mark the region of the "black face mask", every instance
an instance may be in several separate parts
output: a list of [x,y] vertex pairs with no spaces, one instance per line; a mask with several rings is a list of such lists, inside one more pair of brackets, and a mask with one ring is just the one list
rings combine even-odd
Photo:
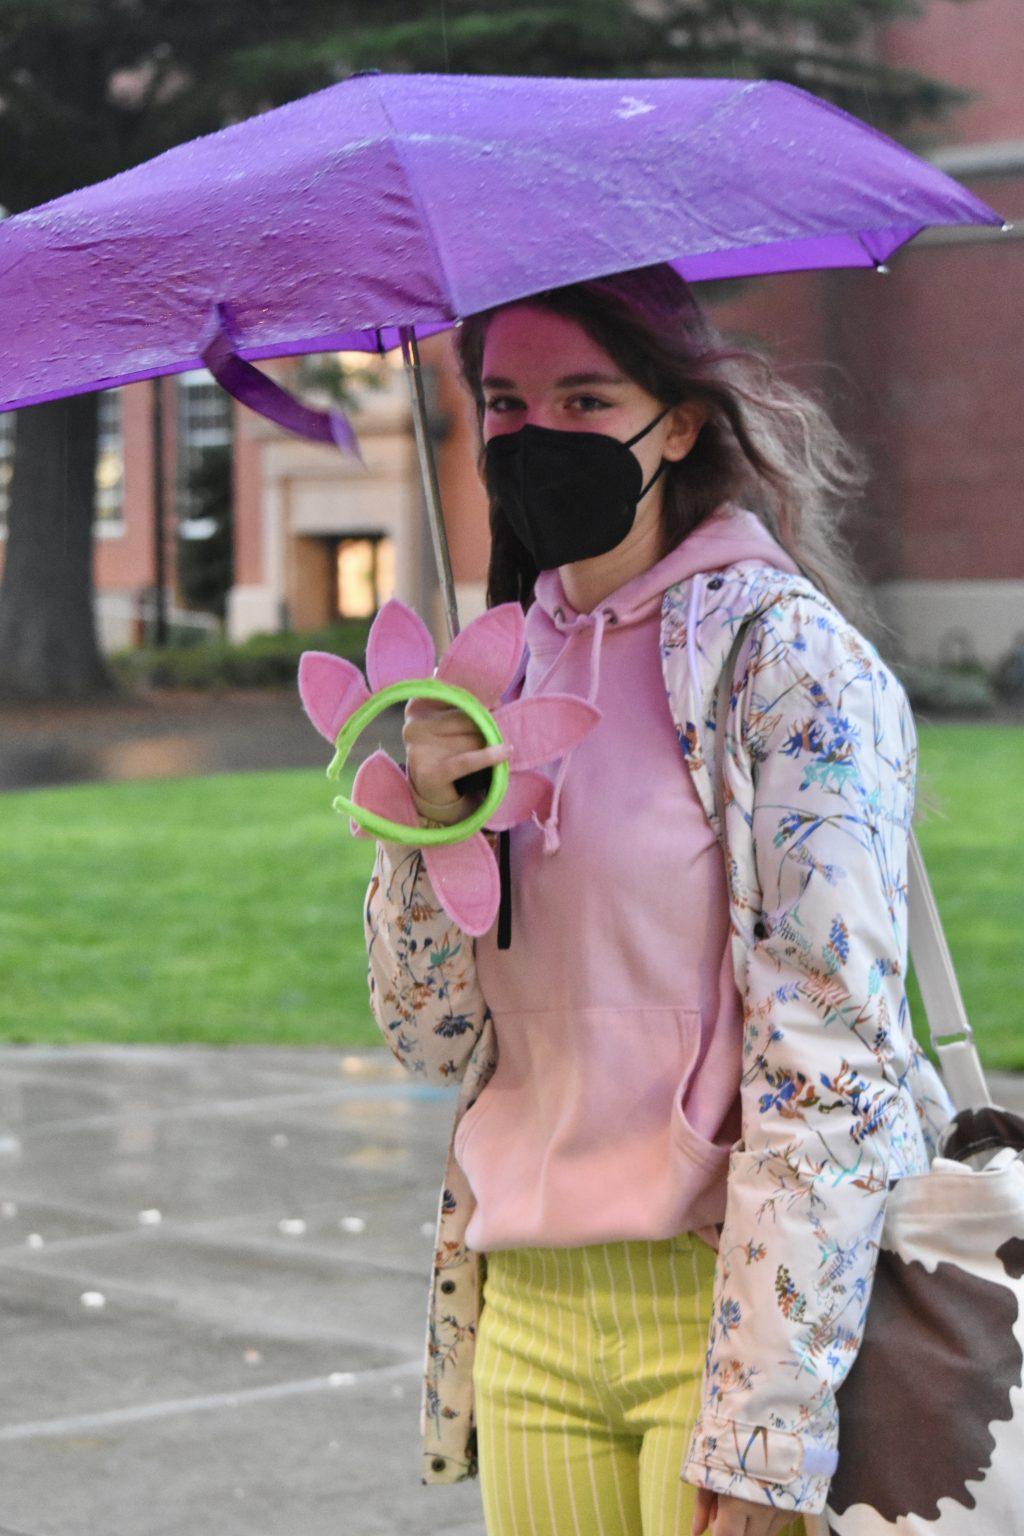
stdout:
[[490,437],[485,448],[485,478],[489,494],[500,506],[517,536],[535,560],[538,569],[547,569],[604,554],[622,542],[633,525],[638,503],[665,469],[664,459],[646,485],[642,484],[642,467],[629,448],[647,434],[672,408],[668,405],[646,427],[625,442],[602,433],[553,429],[528,424],[514,432]]

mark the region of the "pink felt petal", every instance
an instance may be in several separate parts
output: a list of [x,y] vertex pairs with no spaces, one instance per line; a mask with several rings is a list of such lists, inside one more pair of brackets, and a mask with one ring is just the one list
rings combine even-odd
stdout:
[[491,829],[504,830],[528,819],[535,810],[541,820],[545,820],[550,811],[553,786],[551,780],[538,770],[522,772],[517,770],[510,774],[509,787],[501,803],[486,824]]
[[307,650],[301,654],[298,673],[298,685],[303,707],[317,730],[333,744],[343,724],[370,696],[362,675],[353,664],[330,653]]
[[391,683],[432,675],[435,661],[435,647],[429,631],[420,616],[398,599],[392,598],[383,605],[374,620],[369,632],[366,655],[366,674],[374,693]]
[[351,798],[357,805],[403,825],[419,825],[419,819],[405,774],[383,750],[379,749],[364,760],[355,774]]
[[497,703],[516,673],[524,645],[525,619],[519,602],[506,602],[482,613],[454,638],[438,664],[437,676],[447,682],[461,686],[471,692],[487,706]]
[[499,707],[492,712],[505,740],[512,743],[515,749],[511,760],[517,770],[535,768],[562,755],[586,736],[601,719],[601,710],[576,696],[569,694],[544,694],[517,700]]
[[431,883],[441,905],[456,924],[467,934],[475,937],[484,934],[492,925],[497,914],[500,896],[500,883],[498,867],[491,847],[482,833],[478,832],[470,838],[457,843],[424,847],[423,856]]

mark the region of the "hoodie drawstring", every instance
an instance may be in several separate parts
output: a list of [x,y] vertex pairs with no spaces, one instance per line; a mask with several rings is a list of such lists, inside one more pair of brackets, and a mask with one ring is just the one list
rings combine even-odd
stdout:
[[[570,641],[573,634],[582,632],[587,623],[593,623],[594,628],[590,657],[590,684],[587,697],[587,703],[595,704],[600,678],[601,644],[605,626],[610,616],[614,620],[613,610],[603,608],[592,614],[579,615],[577,625],[570,634]],[[562,756],[556,775],[550,811],[545,821],[541,822],[536,812],[532,812],[532,819],[544,832],[544,853],[553,854],[560,847],[560,837],[558,829],[560,796],[574,748],[573,746]]]

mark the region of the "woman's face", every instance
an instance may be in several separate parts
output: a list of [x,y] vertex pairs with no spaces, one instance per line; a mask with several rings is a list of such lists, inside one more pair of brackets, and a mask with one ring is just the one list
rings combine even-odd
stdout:
[[[482,378],[484,400],[483,439],[514,431],[528,424],[556,429],[605,433],[624,442],[648,425],[664,406],[626,374],[576,321],[525,301],[503,307],[491,318],[484,340]],[[688,403],[675,407],[630,449],[640,463],[645,485],[663,459],[678,460],[690,451],[705,416],[701,407]],[[640,501],[629,542],[647,536],[659,518],[663,481],[660,477]]]

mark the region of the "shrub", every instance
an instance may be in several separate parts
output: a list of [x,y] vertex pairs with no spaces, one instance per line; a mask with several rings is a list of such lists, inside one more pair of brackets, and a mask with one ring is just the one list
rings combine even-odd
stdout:
[[988,714],[996,703],[996,694],[989,676],[979,664],[945,665],[905,662],[894,667],[906,689],[913,709],[942,714]]
[[268,634],[258,634],[237,645],[220,640],[123,650],[109,657],[112,667],[125,684],[162,688],[212,689],[221,688],[257,688],[294,686],[300,656],[304,650],[324,650],[342,656],[363,668],[369,620],[346,620],[317,630]]

